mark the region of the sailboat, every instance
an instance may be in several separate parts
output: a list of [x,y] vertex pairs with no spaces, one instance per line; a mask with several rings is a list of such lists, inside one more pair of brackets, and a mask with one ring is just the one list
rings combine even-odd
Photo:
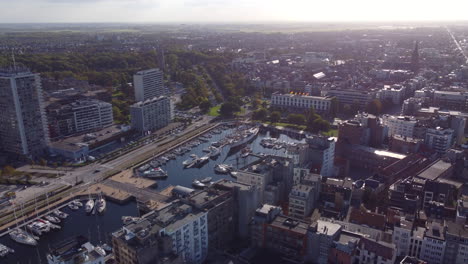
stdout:
[[94,201],[90,196],[88,201],[87,201],[85,205],[85,209],[86,213],[91,213],[95,205],[95,202]]
[[97,212],[99,213],[103,213],[106,207],[106,202],[102,195],[102,193],[99,198],[99,199],[96,200]]
[[15,242],[27,245],[36,246],[37,244],[37,242],[35,238],[27,233],[27,232],[19,228],[17,220],[15,206],[14,208],[14,213],[15,221],[17,226],[15,230],[14,228],[9,234],[12,240],[16,241]]

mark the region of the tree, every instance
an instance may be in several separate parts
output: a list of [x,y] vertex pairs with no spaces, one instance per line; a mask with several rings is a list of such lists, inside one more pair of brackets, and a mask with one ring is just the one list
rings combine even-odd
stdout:
[[258,99],[254,99],[252,102],[252,105],[253,109],[256,109],[261,106],[262,102],[262,101]]
[[211,107],[212,106],[210,101],[208,100],[203,100],[200,104],[199,106],[201,111],[204,113],[208,112],[208,111]]
[[268,112],[267,111],[265,108],[261,108],[261,109],[254,111],[253,114],[252,118],[255,120],[258,120],[263,121],[267,119]]
[[366,111],[371,114],[376,115],[380,115],[382,111],[383,107],[381,101],[377,99],[373,99],[367,106]]
[[273,111],[275,112],[272,112],[270,116],[270,120],[272,123],[276,123],[280,121],[281,117],[281,113],[277,111]]
[[16,171],[12,166],[8,165],[6,165],[3,169],[3,174],[6,175],[10,175],[10,176],[14,174]]
[[297,125],[303,125],[305,122],[305,116],[301,114],[289,114],[287,118],[288,122],[289,123]]
[[235,114],[233,113],[240,111],[240,106],[232,102],[226,102],[222,104],[220,108],[220,114],[225,117],[231,117]]

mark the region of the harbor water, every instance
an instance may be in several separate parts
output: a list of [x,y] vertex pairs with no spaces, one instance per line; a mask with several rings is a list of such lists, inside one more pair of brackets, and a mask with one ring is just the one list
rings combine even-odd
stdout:
[[[93,244],[106,243],[110,245],[110,234],[122,226],[121,216],[138,216],[138,211],[135,202],[130,202],[124,205],[116,204],[108,201],[106,210],[103,214],[87,215],[82,207],[77,211],[73,211],[64,206],[63,211],[69,214],[68,218],[61,224],[62,230],[52,231],[40,237],[39,244],[37,247],[28,246],[19,244],[13,241],[8,235],[0,238],[0,242],[15,250],[15,254],[9,254],[4,258],[0,258],[0,263],[10,264],[47,263],[46,256],[51,246],[60,242],[78,235],[82,235],[89,238]],[[227,164],[231,165],[235,168],[241,168],[254,161],[259,158],[253,156],[241,157],[241,147],[234,151],[230,151],[229,145],[222,147],[220,155],[215,159],[211,159],[203,166],[199,168],[194,168],[184,169],[182,162],[190,158],[190,154],[195,154],[200,157],[206,155],[203,150],[211,145],[211,142],[219,141],[227,135],[233,132],[233,129],[227,129],[218,134],[212,134],[208,142],[203,142],[199,145],[194,147],[188,152],[181,156],[177,156],[176,159],[169,161],[160,167],[168,173],[167,179],[157,181],[156,189],[161,190],[171,185],[180,185],[192,188],[192,182],[196,179],[211,177],[213,182],[225,178],[223,179],[235,180],[228,174],[218,174],[213,171],[216,164]],[[290,142],[303,142],[304,139],[294,139],[282,134],[278,134],[260,130],[258,136],[253,139],[249,146],[254,154],[260,154],[260,153],[285,156],[285,149],[277,149],[265,148],[260,145],[262,139],[268,137],[274,137],[280,140]]]

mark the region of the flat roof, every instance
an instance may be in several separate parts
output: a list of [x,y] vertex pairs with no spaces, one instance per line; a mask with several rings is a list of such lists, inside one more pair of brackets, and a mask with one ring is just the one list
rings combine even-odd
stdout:
[[434,163],[430,165],[417,175],[417,177],[429,180],[434,180],[441,176],[444,172],[451,168],[452,165],[442,160],[439,160]]
[[286,217],[288,216],[278,215],[271,224],[271,226],[278,227],[276,228],[286,229],[290,231],[306,235],[309,227],[309,224],[306,222],[298,219]]
[[333,235],[335,234],[341,229],[341,225],[334,223],[326,221],[321,220],[317,220],[317,232],[322,234],[329,235]]

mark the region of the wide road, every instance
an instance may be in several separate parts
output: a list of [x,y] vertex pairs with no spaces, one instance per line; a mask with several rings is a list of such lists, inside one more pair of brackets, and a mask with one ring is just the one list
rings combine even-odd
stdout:
[[446,27],[446,29],[449,35],[450,35],[456,46],[464,57],[465,57],[465,63],[467,63],[468,65],[468,57],[463,49],[459,43],[456,39],[452,32],[450,31],[448,27]]
[[38,196],[52,191],[65,185],[74,186],[77,182],[82,181],[86,184],[89,184],[102,181],[110,173],[123,170],[128,167],[134,165],[143,157],[161,152],[160,146],[167,145],[172,142],[177,138],[180,140],[183,139],[197,129],[206,125],[214,118],[212,117],[204,116],[202,120],[196,121],[194,122],[178,135],[171,135],[161,141],[150,142],[112,160],[101,163],[97,162],[86,166],[70,169],[67,171],[56,171],[52,169],[42,170],[44,169],[35,169],[28,166],[17,169],[26,172],[34,172],[65,173],[65,175],[56,179],[40,179],[49,183],[45,186],[32,186],[25,190],[18,191],[16,192],[17,196],[13,202],[16,204],[20,204],[34,199]]

